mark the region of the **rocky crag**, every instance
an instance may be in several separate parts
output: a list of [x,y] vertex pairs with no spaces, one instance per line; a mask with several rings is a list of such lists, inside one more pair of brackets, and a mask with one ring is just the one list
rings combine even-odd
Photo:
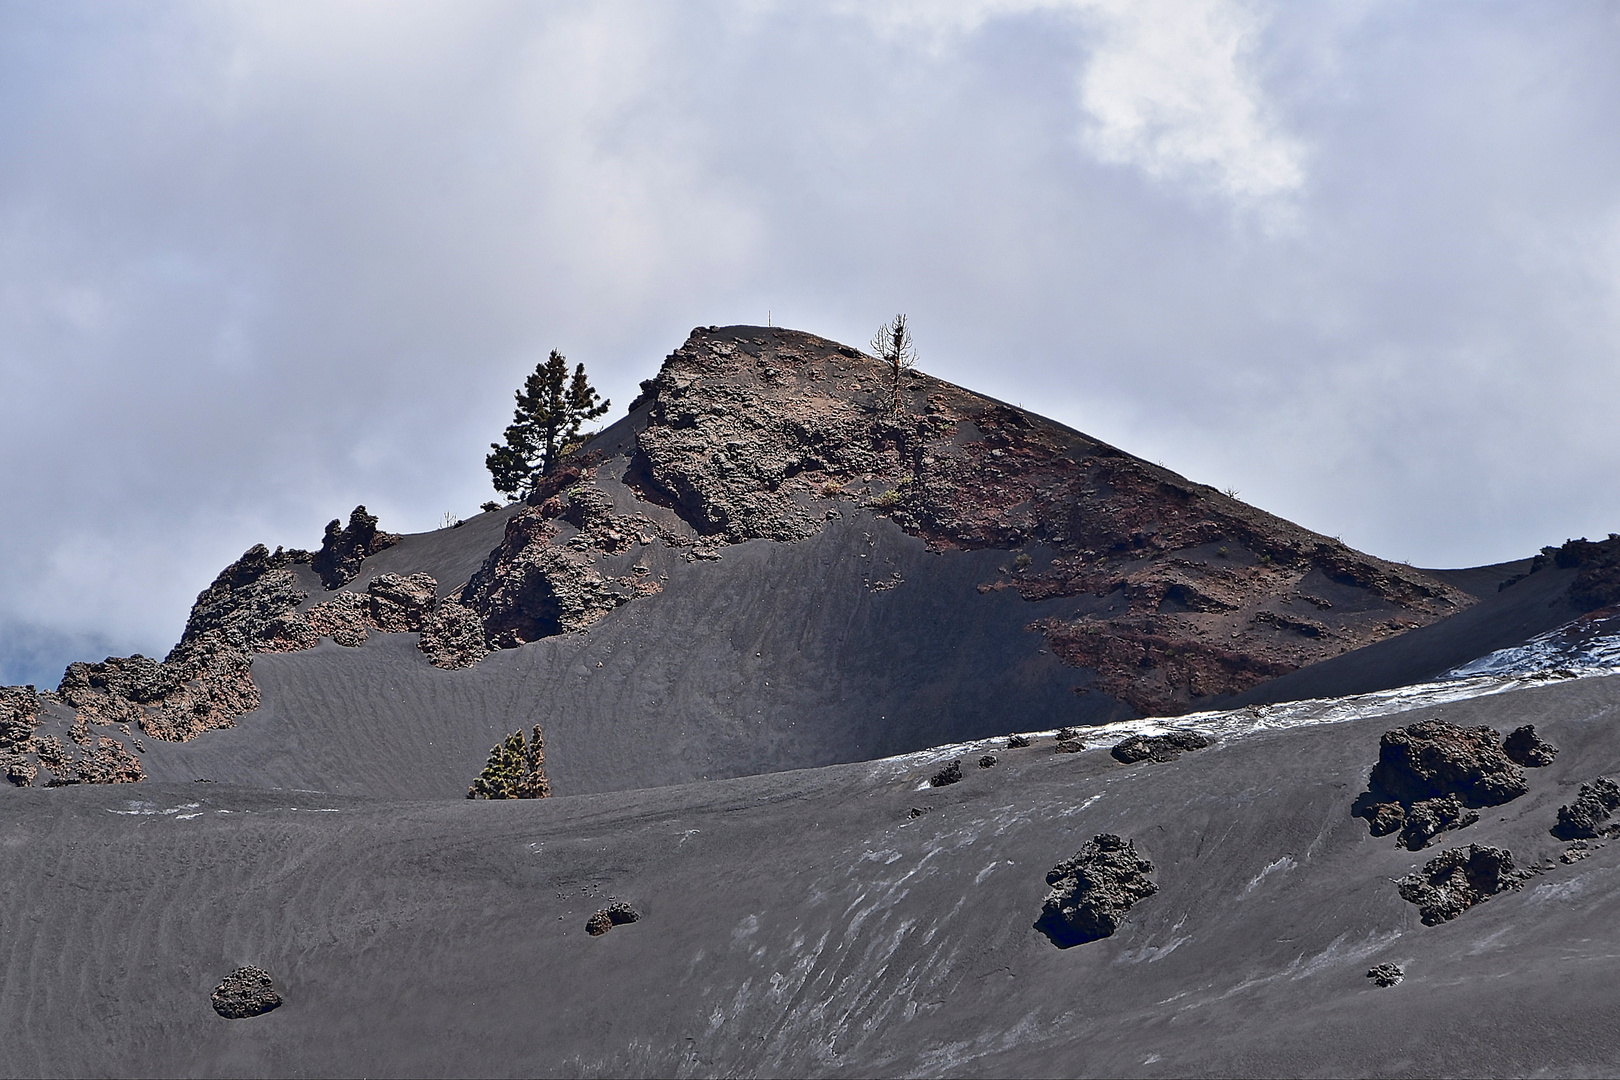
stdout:
[[[255,654],[308,650],[324,638],[355,647],[373,633],[417,633],[428,661],[447,670],[472,666],[490,651],[588,629],[614,609],[664,587],[634,553],[648,545],[677,549],[690,561],[718,558],[723,547],[752,540],[800,542],[856,510],[885,517],[935,550],[1000,550],[1007,557],[979,591],[1009,591],[1027,601],[1069,599],[1068,615],[1030,618],[1057,657],[1076,668],[1077,692],[1106,694],[1139,713],[1171,715],[1230,696],[1289,671],[1453,614],[1474,598],[1422,572],[1362,554],[1060,425],[915,371],[904,374],[897,406],[887,367],[859,351],[812,335],[772,327],[695,329],[631,406],[632,451],[610,460],[588,448],[564,462],[507,521],[504,536],[462,588],[442,598],[429,574],[380,575],[361,591],[348,588],[366,560],[397,542],[363,507],[329,525],[319,551],[251,549],[200,595],[179,644],[162,661],[136,656],[71,666],[54,696],[83,725],[121,725],[157,739],[182,740],[228,725],[260,703],[251,668]],[[4,752],[44,765],[30,736]],[[95,734],[126,754],[122,729]]]
[[899,411],[893,410],[885,365],[846,346],[802,333],[746,327],[698,329],[670,358],[633,407],[647,410],[629,480],[649,500],[670,505],[702,535],[724,544],[755,538],[795,541],[813,534],[852,500],[938,548],[1007,550],[1008,562],[982,589],[1012,589],[1028,600],[1090,596],[1093,610],[1077,618],[1039,622],[1055,653],[1073,665],[1095,671],[1094,687],[1145,713],[1168,714],[1243,690],[1288,671],[1455,613],[1473,598],[1417,570],[1367,556],[1060,425],[915,371],[904,375]]

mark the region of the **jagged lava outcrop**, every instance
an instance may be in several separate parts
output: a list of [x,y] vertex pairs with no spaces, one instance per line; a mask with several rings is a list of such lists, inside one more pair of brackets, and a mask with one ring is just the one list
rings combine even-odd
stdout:
[[1473,597],[1419,570],[1368,556],[1051,421],[913,370],[904,376],[899,411],[889,406],[885,365],[846,346],[791,330],[713,327],[696,331],[644,388],[647,424],[638,434],[631,478],[649,500],[665,499],[700,532],[730,543],[757,537],[796,542],[818,532],[846,499],[887,518],[934,549],[1005,549],[1009,562],[981,587],[1012,590],[1027,600],[1087,598],[1087,610],[1072,618],[1048,617],[1036,624],[1056,653],[1075,666],[1095,670],[1095,688],[1149,714],[1180,711],[1391,635],[1445,618],[1473,603]]

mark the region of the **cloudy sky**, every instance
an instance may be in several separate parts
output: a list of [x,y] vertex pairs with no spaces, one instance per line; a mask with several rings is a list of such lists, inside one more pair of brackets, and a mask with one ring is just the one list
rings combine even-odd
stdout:
[[585,363],[619,410],[694,324],[774,321],[860,345],[896,310],[911,316],[926,370],[1039,411],[1374,553],[1423,565],[1481,564],[1620,529],[1620,6],[1597,2],[1268,4],[1262,0],[1036,0],[612,3],[4,3],[0,19],[0,682],[55,684],[67,660],[168,649],[196,592],[252,542],[315,547],[324,522],[363,501],[395,531],[423,530],[492,496],[481,457],[510,416],[512,388],[552,346]]

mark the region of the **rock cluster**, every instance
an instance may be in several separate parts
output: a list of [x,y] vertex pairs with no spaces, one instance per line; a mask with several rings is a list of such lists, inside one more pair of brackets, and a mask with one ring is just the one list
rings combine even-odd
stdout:
[[616,607],[641,593],[633,581],[606,578],[580,552],[551,544],[559,530],[541,508],[523,511],[509,519],[501,544],[493,550],[463,590],[459,602],[482,617],[486,639],[492,647],[510,648],[549,636],[587,629]]
[[1366,975],[1377,987],[1386,988],[1399,984],[1404,979],[1404,971],[1400,965],[1392,963],[1382,963],[1374,966],[1367,971]]
[[[1510,756],[1497,732],[1489,727],[1462,728],[1436,718],[1385,732],[1381,738],[1379,760],[1370,773],[1368,790],[1357,801],[1353,813],[1366,819],[1375,836],[1399,832],[1398,843],[1411,850],[1421,850],[1443,831],[1470,826],[1480,819],[1471,809],[1502,804],[1529,791],[1524,769]],[[1535,736],[1533,726],[1525,726],[1512,735],[1513,749],[1529,764],[1550,762],[1557,749]]]
[[960,760],[953,760],[933,775],[928,782],[931,787],[939,787],[951,785],[962,780],[963,776]]
[[32,686],[0,686],[0,769],[5,770],[5,778],[14,785],[23,786],[31,784],[37,775],[38,767],[29,755],[35,744],[33,734],[37,724],[40,700]]
[[70,665],[56,693],[62,701],[75,709],[81,722],[100,724],[138,724],[145,733],[163,739],[180,741],[210,729],[231,726],[237,716],[258,707],[259,693],[250,676],[251,658],[267,630],[293,611],[306,597],[290,567],[309,558],[305,551],[271,551],[257,544],[227,568],[199,596],[180,641],[162,662],[138,655]]
[[1204,736],[1191,730],[1180,730],[1157,736],[1133,735],[1115,745],[1110,751],[1111,756],[1122,763],[1131,764],[1147,761],[1161,763],[1175,760],[1184,752],[1206,748],[1210,741]]
[[326,527],[321,548],[309,561],[328,590],[337,590],[356,576],[364,559],[399,542],[399,535],[378,531],[378,518],[361,505],[351,512],[347,527],[342,526],[338,519],[333,519]]
[[1608,778],[1600,778],[1590,783],[1581,785],[1574,802],[1558,807],[1557,823],[1551,830],[1554,836],[1564,840],[1593,839],[1613,833],[1617,828],[1609,823],[1612,816],[1620,807],[1620,786]]
[[1504,743],[1504,751],[1507,757],[1518,765],[1529,767],[1544,767],[1550,765],[1558,752],[1557,748],[1537,735],[1533,725],[1524,725],[1510,732]]
[[616,926],[637,922],[640,917],[639,912],[627,903],[619,902],[597,911],[591,916],[586,925],[586,932],[592,936],[601,936]]
[[1138,855],[1133,842],[1112,834],[1098,834],[1073,857],[1058,864],[1045,877],[1051,889],[1044,901],[1042,915],[1034,926],[1062,949],[1112,935],[1133,904],[1156,893],[1158,886],[1146,876],[1153,871],[1152,863]]
[[1399,889],[1402,898],[1418,906],[1422,923],[1430,926],[1455,918],[1470,907],[1506,890],[1517,889],[1530,874],[1517,868],[1511,852],[1505,849],[1476,845],[1445,850],[1416,871],[1401,879]]
[[210,1001],[216,1013],[226,1019],[243,1019],[262,1015],[271,1011],[283,1004],[283,1000],[274,985],[273,979],[267,971],[257,966],[244,966],[235,969],[227,975],[211,994]]

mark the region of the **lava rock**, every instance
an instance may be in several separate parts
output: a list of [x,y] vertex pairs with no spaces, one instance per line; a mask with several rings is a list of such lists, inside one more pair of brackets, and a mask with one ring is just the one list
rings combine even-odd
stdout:
[[1014,734],[1008,737],[1007,742],[1007,749],[1013,749],[1026,748],[1031,745],[1031,740],[1023,736]]
[[960,760],[954,760],[941,769],[930,778],[929,784],[933,787],[941,787],[959,782],[963,777]]
[[1397,802],[1379,802],[1366,805],[1358,805],[1356,815],[1365,817],[1368,821],[1371,833],[1375,836],[1383,836],[1400,830],[1405,822],[1405,808]]
[[244,966],[231,971],[211,994],[211,1003],[217,1014],[226,1019],[244,1019],[268,1013],[284,1003],[268,972],[258,966]]
[[997,763],[997,759],[994,755],[986,754],[979,759],[978,764],[979,768],[989,768],[994,767]]
[[1070,738],[1057,741],[1054,748],[1057,753],[1076,753],[1081,751],[1085,748],[1085,744],[1082,740],[1075,738]]
[[1392,987],[1400,983],[1404,977],[1404,971],[1400,965],[1392,963],[1381,963],[1370,968],[1365,975],[1378,987],[1385,988]]
[[1477,812],[1465,809],[1454,794],[1443,797],[1417,802],[1405,811],[1401,833],[1397,843],[1413,851],[1421,850],[1443,831],[1464,828],[1477,822],[1480,816]]
[[1504,752],[1510,760],[1522,766],[1531,767],[1543,767],[1551,764],[1558,752],[1556,747],[1542,739],[1536,734],[1534,725],[1524,725],[1511,732],[1505,740]]
[[1495,806],[1524,795],[1529,788],[1522,769],[1507,757],[1500,744],[1498,732],[1489,727],[1462,728],[1440,720],[1428,720],[1385,732],[1381,739],[1379,760],[1371,772],[1370,785],[1374,792],[1384,792],[1407,807],[1421,801],[1454,794],[1467,807]]
[[1616,810],[1620,810],[1620,786],[1608,778],[1599,778],[1591,783],[1581,785],[1576,798],[1572,803],[1558,807],[1557,823],[1551,830],[1553,835],[1563,840],[1594,839],[1613,831],[1614,827],[1606,824]]
[[391,574],[379,575],[367,585],[368,614],[372,625],[381,632],[419,632],[436,601],[437,581],[428,574],[419,573],[406,576]]
[[1124,764],[1132,764],[1144,761],[1159,763],[1175,760],[1184,752],[1206,748],[1210,742],[1205,736],[1192,731],[1177,731],[1159,736],[1147,736],[1137,735],[1129,737],[1112,748],[1109,754]]
[[1530,874],[1517,868],[1510,850],[1479,845],[1447,849],[1418,870],[1400,879],[1399,892],[1403,899],[1418,906],[1422,923],[1432,926],[1455,918],[1470,907],[1504,891],[1518,888]]
[[586,932],[592,936],[601,936],[616,926],[636,922],[640,917],[639,912],[629,904],[620,902],[598,910],[591,916],[586,925]]
[[311,566],[319,574],[327,590],[336,590],[356,576],[364,559],[399,542],[399,535],[378,531],[378,517],[368,514],[364,505],[359,505],[351,513],[347,527],[341,527],[337,518],[327,524],[321,548],[310,559]]
[[1158,886],[1146,876],[1154,870],[1152,863],[1138,855],[1133,842],[1112,834],[1098,834],[1071,858],[1058,864],[1046,875],[1047,884],[1052,887],[1043,904],[1043,913],[1034,926],[1060,948],[1067,948],[1113,935],[1132,905],[1156,893]]
[[489,652],[482,620],[477,612],[454,601],[445,598],[423,622],[419,647],[433,666],[448,670],[454,670],[473,666]]

